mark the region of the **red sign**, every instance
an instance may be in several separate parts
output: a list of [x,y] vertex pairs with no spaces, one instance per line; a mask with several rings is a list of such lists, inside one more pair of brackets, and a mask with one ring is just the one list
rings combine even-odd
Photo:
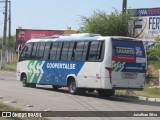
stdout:
[[43,38],[55,35],[60,35],[64,33],[64,30],[39,30],[25,29],[16,29],[16,49],[17,51],[21,51],[21,50],[26,42],[31,39],[34,38]]

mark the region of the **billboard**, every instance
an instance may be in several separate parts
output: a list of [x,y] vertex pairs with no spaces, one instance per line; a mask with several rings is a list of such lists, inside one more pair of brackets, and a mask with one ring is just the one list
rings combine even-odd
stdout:
[[43,38],[55,35],[60,35],[64,33],[64,30],[40,30],[26,29],[16,29],[16,49],[17,51],[21,51],[21,50],[26,42],[31,39],[34,38]]
[[128,31],[130,36],[133,37],[145,40],[146,41],[154,41],[157,36],[160,35],[160,8],[145,8],[141,9],[128,9],[128,13],[132,15],[132,20],[129,21],[129,31]]

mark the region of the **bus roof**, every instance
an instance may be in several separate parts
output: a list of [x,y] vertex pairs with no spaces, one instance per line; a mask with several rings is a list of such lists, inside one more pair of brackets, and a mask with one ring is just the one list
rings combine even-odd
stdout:
[[73,34],[67,35],[63,35],[52,38],[48,38],[36,39],[32,39],[28,41],[27,42],[27,43],[32,42],[47,42],[62,41],[85,41],[100,40],[106,40],[107,38],[110,39],[108,38],[112,39],[111,38],[119,40],[125,40],[123,39],[132,40],[142,41],[139,39],[129,37],[119,36],[102,36],[99,34],[84,33],[80,33],[78,34]]
[[27,42],[27,43],[32,42],[48,42],[61,41],[86,41],[97,40],[97,38],[95,37],[85,37],[83,38],[73,38],[75,39],[67,38],[61,38],[47,39],[32,39],[28,41]]

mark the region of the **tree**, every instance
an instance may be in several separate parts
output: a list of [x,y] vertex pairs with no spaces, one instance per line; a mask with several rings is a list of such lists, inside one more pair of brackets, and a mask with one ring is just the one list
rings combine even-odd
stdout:
[[[11,35],[10,44],[10,48],[13,50],[15,50],[16,38],[16,36],[14,34],[12,37]],[[7,37],[7,42],[8,41],[8,39],[10,38]],[[7,43],[7,47],[8,46],[8,42]]]
[[159,42],[160,42],[160,35],[159,35],[154,39]]
[[159,61],[160,59],[160,36],[158,36],[154,39],[156,40],[156,44],[155,48],[153,48],[149,50],[148,51],[148,60],[150,60],[157,61],[155,60]]
[[[12,36],[11,37],[10,44],[10,48],[14,50],[15,50],[15,48],[16,36],[14,35]],[[0,49],[2,49],[2,37],[0,37]],[[6,51],[8,46],[8,41],[6,44]],[[7,36],[7,42],[9,38]]]
[[80,31],[83,32],[95,33],[100,34],[104,36],[104,35],[113,36],[127,36],[128,32],[128,21],[130,18],[131,17],[127,14],[123,14],[119,12],[116,10],[115,10],[109,14],[109,15],[102,11],[95,11],[91,16],[87,18],[87,17],[82,16],[82,23],[80,27]]

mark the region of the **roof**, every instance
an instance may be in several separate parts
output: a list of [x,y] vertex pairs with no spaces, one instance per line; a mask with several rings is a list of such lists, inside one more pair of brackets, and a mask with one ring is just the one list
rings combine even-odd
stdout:
[[49,38],[37,39],[32,39],[27,42],[27,43],[30,42],[46,42],[61,41],[83,41],[98,40],[103,40],[103,39],[105,40],[107,38],[112,38],[121,40],[122,39],[135,40],[142,41],[139,39],[129,37],[119,36],[102,36],[99,34],[83,33],[79,33],[77,34],[71,34],[67,35],[69,34],[65,35],[65,34],[63,35]]

